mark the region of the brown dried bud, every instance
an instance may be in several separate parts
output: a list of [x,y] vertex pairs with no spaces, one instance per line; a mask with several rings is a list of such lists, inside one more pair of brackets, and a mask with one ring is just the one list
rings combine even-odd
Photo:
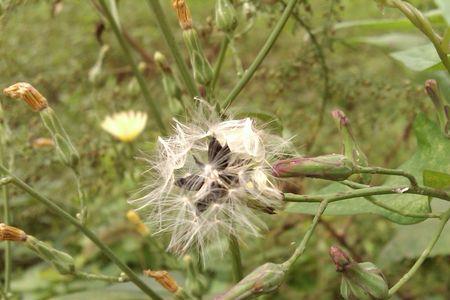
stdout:
[[40,111],[48,107],[48,103],[46,98],[35,89],[31,84],[23,82],[19,82],[9,87],[4,89],[3,92],[5,95],[15,99],[20,99],[24,101],[35,111]]
[[347,266],[351,264],[352,261],[350,257],[342,250],[338,247],[334,246],[332,246],[329,251],[330,256],[336,267],[336,271],[343,272],[346,268]]
[[190,12],[185,0],[172,0],[172,5],[175,10],[177,14],[178,20],[180,25],[183,30],[187,30],[192,28],[192,20]]
[[160,284],[167,290],[172,293],[176,293],[180,287],[178,285],[171,275],[166,271],[162,270],[163,271],[158,271],[144,270],[144,275],[151,277],[157,281]]
[[27,240],[27,234],[22,230],[15,227],[9,226],[3,223],[0,223],[0,241],[17,241],[22,242]]

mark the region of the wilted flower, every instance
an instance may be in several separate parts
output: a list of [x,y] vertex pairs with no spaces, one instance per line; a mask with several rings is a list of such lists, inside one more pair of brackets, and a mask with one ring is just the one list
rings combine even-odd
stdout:
[[9,87],[4,89],[3,92],[6,96],[17,99],[20,99],[26,102],[32,109],[36,111],[40,111],[49,106],[46,98],[35,89],[31,84],[24,82],[19,82]]
[[175,134],[166,138],[159,138],[156,158],[147,160],[151,165],[152,181],[144,190],[149,191],[146,195],[131,202],[139,204],[141,208],[148,208],[150,212],[149,221],[162,232],[171,232],[171,239],[168,249],[181,255],[191,248],[203,249],[209,242],[231,234],[241,237],[243,232],[256,236],[264,224],[256,215],[257,211],[273,214],[282,204],[282,195],[270,178],[271,170],[270,162],[276,159],[287,143],[280,138],[271,135],[256,127],[254,121],[250,118],[234,120],[221,120],[209,110],[193,118],[194,122],[187,124],[175,122]]
[[147,114],[142,112],[128,111],[124,111],[115,114],[111,116],[107,116],[101,125],[103,129],[118,139],[123,142],[130,142],[134,140],[144,129],[146,124],[147,118]]

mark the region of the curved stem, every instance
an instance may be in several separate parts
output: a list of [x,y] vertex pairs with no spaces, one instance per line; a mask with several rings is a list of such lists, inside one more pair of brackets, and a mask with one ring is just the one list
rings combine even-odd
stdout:
[[63,219],[76,227],[99,248],[104,255],[105,255],[123,271],[133,283],[145,293],[153,299],[162,300],[162,298],[143,282],[141,278],[129,267],[116,256],[109,247],[100,240],[95,234],[76,219],[49,199],[36,191],[30,186],[14,175],[9,172],[10,171],[0,164],[0,171],[8,175],[12,178],[12,183],[49,208],[57,215]]
[[407,273],[405,273],[401,279],[389,290],[389,298],[396,293],[400,287],[401,287],[414,275],[425,260],[428,256],[436,243],[438,241],[441,234],[446,224],[450,218],[450,208],[442,215],[440,223],[438,229],[432,239],[424,250],[419,258]]
[[235,282],[239,282],[243,277],[243,270],[241,256],[240,252],[239,243],[235,235],[231,234],[229,238],[229,245],[231,253],[232,259],[232,264],[233,274]]
[[394,187],[378,186],[374,187],[363,188],[356,190],[332,194],[318,195],[301,195],[289,193],[284,193],[284,201],[293,202],[321,202],[327,199],[330,203],[333,202],[348,199],[362,197],[378,195],[395,194],[414,194],[428,196],[442,199],[450,202],[450,193],[444,191],[426,187],[421,186],[413,187],[402,186]]
[[297,259],[303,254],[306,249],[307,244],[311,237],[317,225],[329,202],[328,200],[323,200],[320,205],[316,214],[311,224],[299,245],[296,249],[292,256],[285,262],[284,261],[283,265],[286,269],[290,269]]
[[161,114],[159,110],[157,105],[154,100],[151,96],[147,86],[145,80],[136,63],[132,55],[130,48],[123,35],[114,17],[110,11],[105,1],[106,0],[99,0],[100,6],[101,4],[103,14],[107,19],[110,24],[113,31],[131,67],[141,89],[143,95],[147,103],[150,107],[157,124],[162,134],[165,135],[167,131],[162,119]]
[[172,32],[169,26],[163,10],[160,4],[159,0],[146,0],[152,10],[157,21],[160,29],[166,42],[173,57],[183,80],[191,97],[193,98],[199,95],[199,93],[194,80],[182,56],[179,48]]
[[261,64],[271,49],[280,34],[293,10],[298,1],[299,0],[290,0],[285,9],[282,15],[278,21],[270,35],[250,66],[227,97],[224,102],[223,106],[225,110],[231,105],[238,95],[253,76],[257,69]]
[[379,174],[390,175],[401,176],[406,177],[410,182],[413,187],[418,185],[416,178],[411,174],[401,170],[383,168],[379,167],[366,167],[358,166],[354,169],[355,173],[360,173]]

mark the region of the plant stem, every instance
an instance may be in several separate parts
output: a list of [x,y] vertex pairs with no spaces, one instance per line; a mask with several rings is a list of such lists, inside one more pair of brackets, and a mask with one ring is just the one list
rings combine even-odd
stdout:
[[191,97],[193,98],[199,95],[199,93],[194,80],[181,54],[180,48],[178,46],[168,23],[166,17],[162,8],[160,4],[159,0],[146,0],[152,10],[157,21],[160,29],[166,42],[173,57],[183,80]]
[[89,280],[97,280],[104,281],[112,283],[124,282],[129,281],[126,279],[121,277],[117,277],[100,274],[95,274],[83,272],[75,272],[73,275],[78,278]]
[[[403,216],[417,218],[440,218],[440,214],[429,213],[425,214],[411,213],[401,211],[391,207],[381,202],[372,196],[363,197],[375,205],[385,209]],[[346,180],[341,182],[339,182],[354,189],[357,189],[369,187],[369,186],[362,184]]]
[[2,165],[0,165],[0,171],[10,176],[14,185],[26,192],[35,199],[43,204],[53,211],[57,215],[63,219],[76,227],[99,248],[104,255],[105,255],[123,271],[133,283],[152,299],[161,300],[163,299],[158,295],[140,279],[138,275],[115,255],[109,247],[105,244],[89,229],[68,213],[53,202],[53,201],[39,193],[20,179],[11,173]]
[[402,186],[394,187],[378,186],[374,187],[363,188],[356,190],[332,194],[318,195],[302,195],[287,193],[284,194],[284,200],[290,202],[321,202],[327,199],[330,203],[333,202],[348,199],[362,197],[377,195],[396,194],[414,194],[427,196],[439,198],[450,202],[450,193],[444,191],[426,187],[421,186],[413,187]]
[[240,251],[239,244],[238,240],[234,234],[230,234],[229,241],[229,246],[232,258],[232,265],[234,280],[235,282],[239,282],[243,277],[243,270]]
[[106,0],[98,0],[103,10],[104,15],[108,20],[119,43],[131,67],[141,89],[143,95],[152,112],[158,126],[162,134],[165,135],[167,131],[162,119],[161,114],[159,110],[157,105],[154,100],[151,96],[147,86],[145,80],[136,63],[132,55],[131,50],[122,33],[115,19],[111,13],[105,1]]
[[354,170],[356,174],[357,173],[361,173],[378,174],[390,175],[401,176],[406,177],[410,182],[413,187],[418,186],[418,184],[416,178],[411,174],[401,170],[383,168],[379,167],[368,167],[356,166]]
[[287,261],[283,263],[283,265],[286,269],[290,269],[297,259],[303,254],[306,249],[307,244],[311,237],[317,225],[329,202],[328,200],[323,200],[320,204],[317,213],[316,213],[312,222],[302,240],[299,245],[296,249],[293,254]]
[[225,110],[230,106],[245,86],[250,80],[269,52],[283,29],[298,0],[290,0],[288,4],[287,4],[283,13],[263,46],[248,69],[245,72],[242,77],[238,82],[230,93],[225,100],[223,106]]
[[400,287],[401,287],[414,275],[430,253],[438,240],[446,224],[450,218],[450,209],[442,214],[440,223],[438,229],[432,239],[427,246],[418,259],[408,272],[404,274],[402,278],[389,290],[389,298],[396,293]]
[[211,85],[211,89],[214,91],[216,85],[219,77],[220,73],[224,60],[230,41],[231,36],[230,38],[228,35],[225,35],[222,41],[220,51],[217,60],[214,70],[214,74],[213,79]]

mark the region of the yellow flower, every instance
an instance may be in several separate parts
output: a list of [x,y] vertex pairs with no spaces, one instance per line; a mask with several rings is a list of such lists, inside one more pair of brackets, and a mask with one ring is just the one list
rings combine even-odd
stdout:
[[107,116],[102,123],[101,127],[106,131],[122,142],[131,142],[142,132],[145,127],[147,119],[147,114],[142,112],[128,111],[124,111],[115,114],[111,116]]

